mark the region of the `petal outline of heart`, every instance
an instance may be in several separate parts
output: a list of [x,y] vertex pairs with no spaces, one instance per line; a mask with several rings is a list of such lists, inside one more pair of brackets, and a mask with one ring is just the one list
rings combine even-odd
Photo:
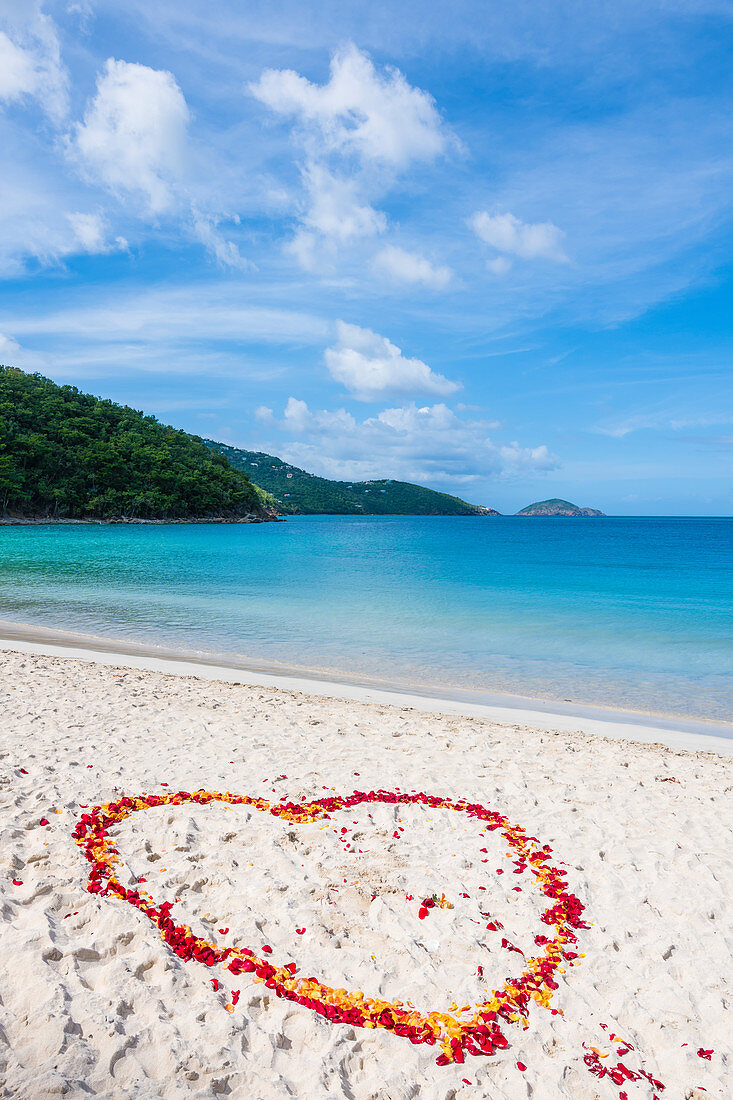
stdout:
[[[277,995],[303,1005],[329,1021],[369,1028],[385,1028],[415,1044],[441,1044],[437,1065],[464,1061],[465,1054],[489,1056],[510,1046],[498,1022],[516,1023],[527,1016],[531,1000],[547,1008],[557,984],[553,976],[563,960],[579,957],[566,949],[578,941],[574,931],[589,927],[581,918],[584,907],[576,896],[569,893],[562,872],[548,863],[551,849],[497,812],[480,804],[429,795],[379,790],[299,802],[271,803],[265,799],[226,792],[184,791],[124,796],[81,815],[72,835],[92,867],[86,888],[93,894],[120,898],[135,907],[152,921],[169,947],[183,960],[195,960],[210,967],[224,963],[232,974],[252,973]],[[511,978],[485,1002],[474,1006],[475,1011],[467,1021],[439,1012],[422,1013],[399,1002],[389,1002],[321,984],[316,978],[295,978],[290,965],[277,967],[248,948],[221,948],[193,934],[189,926],[176,924],[170,915],[173,902],[156,903],[143,891],[125,888],[113,874],[120,855],[108,835],[108,829],[132,814],[147,808],[190,803],[205,805],[214,801],[247,806],[296,824],[327,818],[333,813],[365,803],[414,804],[463,812],[480,820],[488,831],[498,830],[517,854],[516,874],[531,870],[538,888],[552,902],[539,919],[556,932],[553,938],[538,936],[534,941],[545,948],[543,955],[527,959],[525,970],[518,978]]]

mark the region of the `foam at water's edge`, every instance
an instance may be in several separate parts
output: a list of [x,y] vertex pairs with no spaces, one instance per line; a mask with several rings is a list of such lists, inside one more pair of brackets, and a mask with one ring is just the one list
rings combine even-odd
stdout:
[[160,671],[209,680],[220,680],[252,686],[271,687],[333,698],[411,708],[424,712],[447,713],[487,719],[504,724],[550,730],[576,730],[593,735],[651,743],[658,742],[677,750],[715,752],[733,756],[733,725],[656,718],[631,712],[574,706],[571,712],[541,701],[457,690],[440,694],[407,687],[376,682],[331,680],[315,671],[282,667],[248,666],[221,662],[215,655],[193,655],[124,642],[116,643],[106,639],[0,621],[0,650],[83,659],[110,666]]

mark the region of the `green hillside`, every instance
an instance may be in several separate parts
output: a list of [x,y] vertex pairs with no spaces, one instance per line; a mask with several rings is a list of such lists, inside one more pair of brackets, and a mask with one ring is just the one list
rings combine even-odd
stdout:
[[243,450],[205,439],[207,445],[225,455],[231,465],[248,473],[258,484],[275,498],[283,512],[293,514],[341,514],[470,515],[499,515],[495,511],[465,502],[459,498],[413,484],[384,479],[361,482],[334,481],[311,474],[276,457],[259,452]]
[[0,515],[57,519],[158,519],[269,518],[263,494],[241,470],[234,469],[221,454],[213,453],[199,438],[159,423],[154,417],[78,391],[74,386],[59,386],[37,374],[29,375],[15,368],[0,366]]

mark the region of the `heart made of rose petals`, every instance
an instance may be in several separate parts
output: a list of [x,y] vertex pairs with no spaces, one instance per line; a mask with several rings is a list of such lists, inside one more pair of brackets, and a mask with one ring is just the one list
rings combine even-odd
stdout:
[[[584,908],[578,898],[568,892],[563,872],[549,864],[551,849],[495,811],[479,804],[417,793],[381,790],[332,796],[311,801],[271,803],[262,798],[201,790],[125,796],[81,814],[73,835],[92,866],[87,887],[91,893],[123,899],[149,918],[176,956],[209,966],[224,965],[232,974],[251,973],[279,996],[306,1006],[331,1022],[388,1030],[415,1043],[440,1044],[439,1064],[464,1061],[464,1054],[489,1055],[509,1045],[500,1024],[518,1022],[527,1016],[532,1001],[547,1008],[557,984],[553,977],[564,961],[579,957],[568,947],[576,943],[576,930],[587,927],[581,916]],[[410,1005],[365,996],[362,992],[331,988],[314,978],[295,977],[296,964],[277,965],[247,947],[221,947],[195,935],[187,925],[176,923],[171,916],[172,902],[157,903],[146,892],[124,887],[114,873],[120,857],[108,830],[135,812],[159,806],[206,805],[212,802],[246,806],[295,824],[330,818],[332,814],[366,803],[408,804],[461,812],[479,820],[487,831],[499,830],[515,854],[515,873],[529,872],[534,885],[550,902],[540,918],[549,934],[534,937],[541,954],[526,960],[525,970],[518,977],[510,978],[485,1001],[460,1011],[470,1013],[466,1019],[436,1011],[421,1013]]]

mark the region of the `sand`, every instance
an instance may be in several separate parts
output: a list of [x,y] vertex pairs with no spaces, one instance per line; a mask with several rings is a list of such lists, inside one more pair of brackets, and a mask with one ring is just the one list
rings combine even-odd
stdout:
[[[8,650],[0,654],[0,888],[3,917],[0,963],[0,1096],[190,1097],[429,1098],[469,1097],[601,1100],[731,1096],[732,929],[731,925],[733,762],[722,739],[686,740],[692,751],[615,736],[507,722],[410,706],[238,683],[144,668]],[[176,957],[147,918],[126,903],[87,892],[88,866],[71,833],[85,808],[128,794],[200,789],[282,799],[383,788],[420,791],[489,805],[553,848],[553,859],[584,906],[589,929],[578,931],[578,959],[566,964],[549,1010],[533,1004],[527,1026],[507,1024],[508,1049],[439,1068],[435,1048],[377,1030],[327,1023],[306,1008],[277,998],[261,982]],[[180,898],[173,911],[199,934],[219,944],[270,945],[273,960],[290,962],[331,984],[442,1011],[479,1001],[525,965],[546,904],[525,874],[515,878],[500,833],[479,836],[477,821],[448,810],[366,804],[332,819],[296,826],[249,807],[187,805],[146,810],[115,827],[122,882],[141,882],[155,900]],[[644,1079],[619,1084],[593,1076],[583,1058],[601,1065],[619,1062],[614,1034],[634,1047],[619,1060],[635,1073],[642,1069],[665,1084],[664,1093]],[[418,919],[419,898],[444,893],[453,906]],[[488,932],[481,912],[504,925],[501,933]]]

